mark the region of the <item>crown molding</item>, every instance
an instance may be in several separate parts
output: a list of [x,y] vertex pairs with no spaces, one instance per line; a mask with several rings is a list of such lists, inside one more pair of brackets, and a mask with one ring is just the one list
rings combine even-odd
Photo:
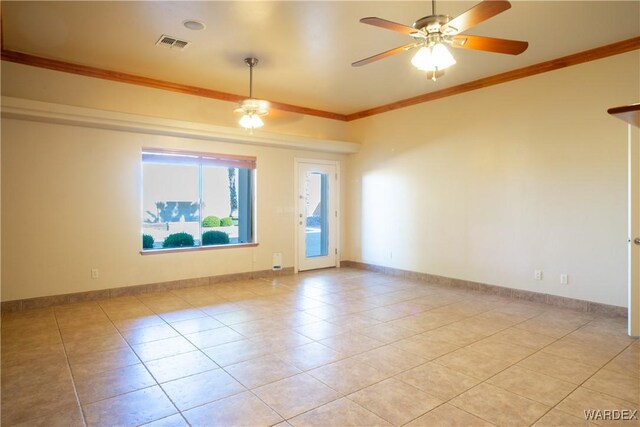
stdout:
[[[32,66],[91,77],[165,90],[214,99],[233,102],[239,102],[247,97],[245,96],[194,86],[171,82],[137,75],[94,67],[41,57],[24,53],[3,49],[0,52],[0,59],[7,61]],[[346,115],[330,112],[274,101],[269,101],[270,107],[277,110],[342,121],[346,121]]]
[[[342,121],[351,121],[467,92],[543,73],[640,49],[640,36],[607,45],[524,67],[451,87],[437,91],[427,93],[369,109],[347,114],[336,113],[283,103],[270,101],[271,107],[283,111]],[[0,53],[0,59],[21,64],[115,81],[221,100],[225,101],[238,102],[247,97],[239,95],[140,76],[40,57],[33,55],[2,49]]]

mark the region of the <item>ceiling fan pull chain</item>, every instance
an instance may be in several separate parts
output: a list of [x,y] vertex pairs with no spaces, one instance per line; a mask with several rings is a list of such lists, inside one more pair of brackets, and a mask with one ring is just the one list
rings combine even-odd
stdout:
[[435,0],[432,0],[432,15],[436,15],[435,6]]

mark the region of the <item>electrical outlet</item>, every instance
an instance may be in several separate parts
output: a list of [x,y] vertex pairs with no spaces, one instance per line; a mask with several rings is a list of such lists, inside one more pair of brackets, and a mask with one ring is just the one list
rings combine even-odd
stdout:
[[543,272],[540,270],[534,270],[534,276],[535,280],[540,281],[543,279]]
[[94,268],[94,269],[91,270],[91,278],[94,279],[98,279],[99,277],[99,270]]
[[560,274],[560,284],[567,285],[568,283],[568,275],[566,274]]

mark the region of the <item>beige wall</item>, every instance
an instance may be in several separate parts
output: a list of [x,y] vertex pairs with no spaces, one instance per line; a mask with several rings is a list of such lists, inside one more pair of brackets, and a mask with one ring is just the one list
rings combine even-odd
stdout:
[[[607,108],[637,102],[640,91],[640,52],[620,55],[351,122],[350,140],[362,142],[362,148],[347,162],[346,189],[349,195],[347,236],[346,259],[616,305],[626,306],[626,126],[606,113]],[[559,274],[569,274],[569,285],[559,285]],[[534,280],[534,269],[544,270],[544,280]]]
[[[341,159],[336,155],[209,142],[5,119],[2,128],[2,231],[4,248],[2,262],[3,285],[2,300],[9,300],[222,274],[271,269],[272,252],[282,252],[285,268],[293,265],[294,219],[293,173],[294,157]],[[243,248],[140,256],[141,174],[140,154],[143,147],[251,155],[257,156],[257,215],[259,247]],[[100,279],[90,279],[91,268],[99,268]]]
[[[338,159],[342,161],[343,187],[342,258],[624,306],[626,302],[626,125],[606,115],[606,108],[639,101],[640,52],[633,52],[348,123],[289,114],[269,116],[270,131],[319,138],[361,141],[364,145],[357,155],[347,156],[4,119],[2,125],[2,300],[7,300],[270,268],[272,252],[282,252],[285,267],[293,263],[293,157]],[[154,147],[258,156],[258,207],[259,247],[144,256],[138,254],[140,246],[140,149]],[[8,96],[226,126],[236,126],[230,103],[82,77],[2,62],[2,92]],[[533,269],[544,270],[544,281],[533,281]],[[559,285],[559,273],[569,274],[569,285]],[[100,279],[90,279],[90,268],[100,268]]]
[[[343,155],[153,135],[2,118],[2,245],[2,301],[214,275],[270,269],[273,252],[282,252],[284,267],[292,267],[294,256],[294,157],[345,160]],[[255,247],[140,256],[141,214],[141,151],[144,147],[257,156],[257,217],[259,246]],[[38,100],[184,120],[193,115],[193,120],[234,127],[233,104],[53,72],[2,62],[3,94]],[[334,139],[344,136],[347,124],[324,119],[301,117],[283,123],[276,117],[269,125],[269,131]],[[91,268],[99,268],[100,278],[91,280]]]

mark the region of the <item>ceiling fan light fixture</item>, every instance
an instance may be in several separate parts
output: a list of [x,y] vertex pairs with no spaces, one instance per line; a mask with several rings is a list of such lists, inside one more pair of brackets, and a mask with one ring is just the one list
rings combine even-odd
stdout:
[[457,63],[452,55],[443,43],[437,43],[432,46],[422,46],[412,58],[411,63],[417,68],[424,71],[429,71],[433,72],[445,69]]
[[239,106],[234,112],[243,114],[239,121],[240,126],[251,132],[255,129],[263,126],[265,122],[259,117],[268,114],[269,105],[269,101],[254,99],[253,96],[253,92],[252,88],[253,84],[253,67],[257,65],[258,61],[256,58],[245,58],[244,62],[250,67],[250,79],[249,98],[242,100],[239,104]]
[[433,70],[432,65],[431,50],[427,47],[419,47],[419,49],[413,57],[412,56],[411,63],[418,69],[426,71]]
[[441,70],[449,67],[456,64],[456,60],[443,43],[436,43],[432,48],[432,57],[435,64],[437,68]]
[[239,123],[243,128],[248,129],[254,129],[262,127],[264,123],[260,117],[260,116],[254,113],[249,113],[243,115],[240,120]]

